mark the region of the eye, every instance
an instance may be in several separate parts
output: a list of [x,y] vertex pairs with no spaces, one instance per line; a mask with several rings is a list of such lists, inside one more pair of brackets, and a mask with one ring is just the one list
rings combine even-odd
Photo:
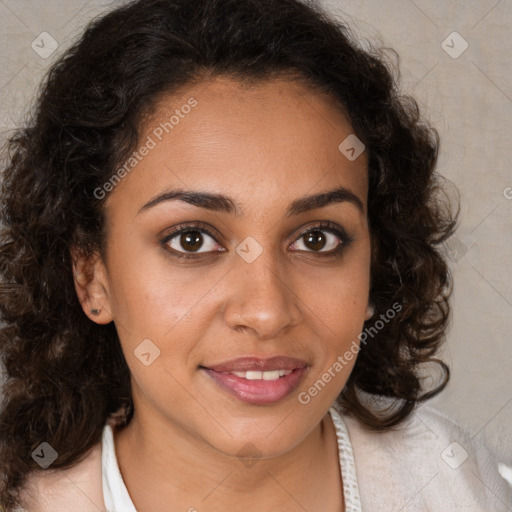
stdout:
[[[209,253],[222,252],[226,250],[217,242],[216,237],[221,239],[220,235],[212,235],[210,227],[205,227],[202,223],[196,222],[177,227],[159,243],[174,257],[191,259],[200,258]],[[301,252],[309,252],[324,257],[339,257],[352,240],[341,227],[328,221],[310,227],[302,232],[294,243],[288,247]]]
[[321,253],[322,256],[338,256],[349,244],[352,240],[342,228],[330,222],[325,222],[310,228],[300,234],[298,239],[290,247],[300,251],[316,253]]
[[186,225],[180,226],[162,240],[161,244],[176,257],[195,258],[204,253],[215,252],[221,252],[225,249],[215,250],[216,245],[220,247],[211,233],[199,223],[192,223]]

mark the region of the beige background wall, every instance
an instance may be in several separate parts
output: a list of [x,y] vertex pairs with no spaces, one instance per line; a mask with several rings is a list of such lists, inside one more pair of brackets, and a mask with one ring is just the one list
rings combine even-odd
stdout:
[[[454,315],[453,324],[443,356],[452,368],[452,379],[447,389],[431,403],[464,425],[477,440],[486,440],[505,462],[512,463],[512,233],[512,24],[512,0],[477,0],[324,0],[324,4],[348,21],[358,34],[370,41],[395,48],[400,54],[403,90],[414,95],[440,133],[442,141],[439,170],[459,188],[462,198],[461,223],[458,236],[447,248],[455,278]],[[20,122],[44,72],[78,34],[87,21],[104,10],[122,3],[97,0],[0,0],[0,136]],[[54,45],[59,45],[48,57]]]
[[[512,139],[512,2],[508,0],[385,0],[327,0],[322,3],[357,28],[359,34],[372,42],[394,48],[400,54],[403,91],[414,95],[441,135],[441,149],[438,170],[458,187],[461,195],[461,215],[458,235],[446,248],[450,257],[455,283],[453,323],[443,358],[451,367],[452,379],[445,391],[430,402],[464,425],[476,439],[485,439],[508,463],[512,463]],[[455,31],[464,39],[451,35]]]

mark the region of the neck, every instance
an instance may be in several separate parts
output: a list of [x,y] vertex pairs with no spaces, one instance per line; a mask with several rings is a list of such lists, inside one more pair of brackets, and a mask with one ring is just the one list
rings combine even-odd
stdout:
[[114,432],[115,448],[119,466],[134,505],[139,510],[168,510],[168,503],[173,503],[173,510],[180,510],[205,512],[209,510],[235,510],[240,507],[241,498],[257,495],[258,501],[243,503],[246,512],[266,510],[313,510],[321,508],[327,512],[338,512],[344,509],[336,434],[330,415],[326,414],[320,423],[293,449],[279,456],[264,458],[250,458],[252,445],[247,444],[242,456],[230,456],[220,452],[210,445],[180,429],[169,431],[169,425],[141,421],[135,411],[131,423],[121,431]]

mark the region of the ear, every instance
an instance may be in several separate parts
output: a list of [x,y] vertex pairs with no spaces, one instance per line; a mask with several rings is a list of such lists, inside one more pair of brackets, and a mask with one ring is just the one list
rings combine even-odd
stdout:
[[100,324],[107,324],[113,321],[109,290],[108,274],[101,256],[97,253],[86,255],[73,247],[70,251],[73,268],[73,272],[75,288],[84,313],[94,322]]
[[[372,291],[373,277],[374,269],[376,269],[378,265],[379,255],[379,240],[377,236],[372,229],[370,232],[371,251],[370,270],[370,296]],[[367,321],[373,317],[375,313],[375,306],[373,302],[369,299],[366,313],[365,317],[365,321]]]
[[372,318],[375,312],[375,308],[373,304],[374,303],[369,302],[366,313],[365,317],[365,321],[366,321]]

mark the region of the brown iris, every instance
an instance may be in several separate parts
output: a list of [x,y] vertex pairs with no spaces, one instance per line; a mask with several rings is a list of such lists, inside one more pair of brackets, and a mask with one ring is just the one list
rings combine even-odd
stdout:
[[182,234],[180,238],[180,242],[182,247],[187,250],[195,252],[200,248],[202,244],[202,239],[203,237],[200,231],[188,231]]
[[320,250],[325,246],[326,240],[325,236],[322,232],[317,230],[318,231],[314,231],[307,233],[309,234],[304,235],[305,242],[308,247],[315,250]]

